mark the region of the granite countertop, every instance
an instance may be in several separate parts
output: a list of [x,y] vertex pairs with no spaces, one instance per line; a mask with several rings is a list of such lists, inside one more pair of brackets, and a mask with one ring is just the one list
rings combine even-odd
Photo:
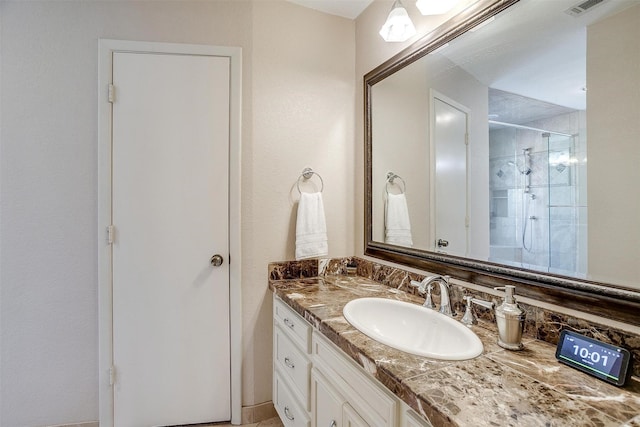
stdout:
[[523,340],[526,349],[516,352],[503,349],[496,344],[497,335],[494,324],[483,322],[472,328],[484,344],[484,352],[480,357],[465,361],[441,361],[413,355],[391,348],[364,335],[348,323],[342,315],[343,306],[352,299],[364,297],[383,297],[422,304],[423,299],[362,277],[339,275],[328,275],[314,278],[286,280],[270,280],[269,287],[273,292],[380,382],[417,412],[428,418],[434,426],[563,426],[617,426],[640,427],[640,381],[634,376],[624,388],[615,387],[559,363],[555,358],[555,346],[532,338]]

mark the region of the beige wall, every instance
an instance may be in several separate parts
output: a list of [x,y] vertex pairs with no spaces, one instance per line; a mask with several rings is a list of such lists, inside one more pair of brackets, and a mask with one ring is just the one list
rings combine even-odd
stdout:
[[0,274],[1,286],[0,317],[0,426],[50,425],[98,420],[97,167],[97,79],[98,38],[238,46],[243,47],[243,134],[242,209],[244,354],[243,373],[243,405],[251,405],[271,400],[271,304],[266,286],[267,262],[294,258],[293,218],[297,193],[292,190],[303,167],[312,166],[324,177],[331,257],[353,254],[353,219],[354,22],[277,1],[72,1],[1,1],[0,34],[1,147]]
[[403,181],[395,181],[399,186],[389,185],[388,190],[393,193],[398,193],[402,187],[405,191],[411,224],[413,247],[420,248],[429,248],[431,241],[429,222],[429,179],[430,175],[429,128],[429,91],[424,62],[408,67],[372,87],[372,98],[374,102],[372,113],[372,127],[374,151],[372,158],[372,191],[373,199],[372,216],[374,241],[385,242],[385,210],[386,174],[391,171],[400,176]]
[[[640,150],[638,146],[640,131],[640,51],[637,44],[640,39],[640,6],[635,6],[588,28],[587,58],[587,79],[588,95],[587,99],[588,211],[588,241],[588,261],[590,278],[638,287],[637,279],[640,275],[640,247],[636,237],[640,235],[640,191],[636,188],[640,178]],[[608,242],[596,245],[591,242]]]
[[[330,256],[353,255],[353,186],[354,164],[353,154],[354,114],[354,22],[280,1],[273,2],[257,1],[254,6],[253,29],[254,33],[252,78],[253,94],[252,145],[249,155],[243,159],[243,239],[245,334],[247,344],[245,358],[245,402],[261,402],[271,399],[271,329],[272,325],[271,294],[266,288],[267,262],[294,259],[295,241],[295,212],[299,195],[295,183],[304,168],[309,166],[320,174],[324,182],[323,198],[327,222]],[[312,183],[319,183],[318,178],[313,176]]]

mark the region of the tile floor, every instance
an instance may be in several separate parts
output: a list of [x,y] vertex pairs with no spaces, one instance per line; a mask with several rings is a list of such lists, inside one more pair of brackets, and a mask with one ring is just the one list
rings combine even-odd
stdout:
[[[283,427],[281,420],[277,417],[270,419],[266,420],[259,423],[248,424],[244,424],[240,427]],[[210,425],[198,426],[200,427],[231,427],[231,424],[214,424]]]

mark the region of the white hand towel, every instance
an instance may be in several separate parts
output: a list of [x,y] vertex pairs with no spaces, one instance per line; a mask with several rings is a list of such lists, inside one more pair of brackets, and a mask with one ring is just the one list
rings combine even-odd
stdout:
[[310,193],[302,192],[297,210],[296,233],[296,245],[295,258],[297,260],[328,255],[328,242],[324,210],[322,196],[322,192]]
[[407,204],[405,194],[388,194],[387,199],[385,215],[385,242],[391,244],[411,247],[413,244],[412,239],[410,222]]

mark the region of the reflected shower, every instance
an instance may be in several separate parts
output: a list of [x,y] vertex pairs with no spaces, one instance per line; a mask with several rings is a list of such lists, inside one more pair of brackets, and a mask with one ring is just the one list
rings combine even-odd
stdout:
[[586,165],[575,160],[577,156],[585,156],[586,139],[573,132],[561,132],[549,130],[548,125],[565,130],[573,130],[580,121],[580,112],[574,112],[530,122],[538,127],[489,120],[490,170],[490,212],[491,218],[490,241],[490,260],[545,271],[582,272],[586,263],[586,208],[579,203],[586,193]]

